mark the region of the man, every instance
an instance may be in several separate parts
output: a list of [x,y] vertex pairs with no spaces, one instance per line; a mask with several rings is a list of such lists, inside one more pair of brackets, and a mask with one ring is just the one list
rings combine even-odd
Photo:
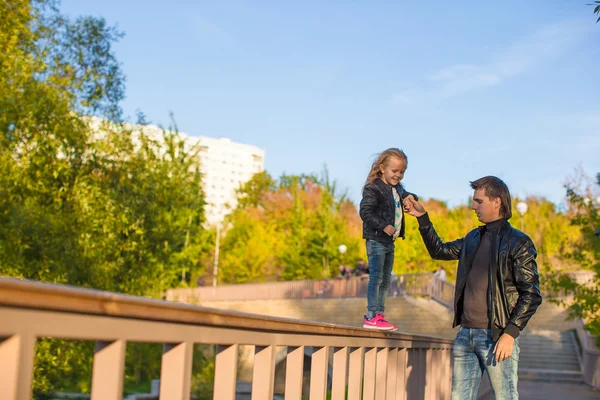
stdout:
[[471,231],[464,238],[444,243],[437,234],[423,206],[411,196],[404,201],[405,211],[418,219],[420,233],[431,257],[438,260],[458,260],[454,305],[454,326],[461,325],[454,342],[453,357],[452,400],[467,400],[476,398],[482,374],[488,372],[495,399],[518,399],[517,384],[518,355],[519,351],[518,337],[542,301],[540,293],[536,261],[536,250],[530,238],[522,232],[512,227],[507,220],[512,217],[510,192],[504,182],[497,177],[487,176],[470,183],[474,192],[472,208],[480,221],[485,225]]

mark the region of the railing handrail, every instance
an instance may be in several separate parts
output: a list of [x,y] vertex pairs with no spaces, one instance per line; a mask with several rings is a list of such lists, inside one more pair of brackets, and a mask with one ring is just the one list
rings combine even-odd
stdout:
[[23,309],[43,310],[69,313],[98,315],[111,317],[132,318],[153,321],[170,322],[237,329],[259,329],[263,331],[320,335],[325,336],[349,336],[363,338],[386,338],[398,340],[425,341],[431,343],[452,344],[451,340],[431,336],[397,333],[387,333],[365,329],[334,324],[252,314],[160,300],[75,287],[23,280],[12,278],[0,277],[0,305]]
[[[361,276],[353,276],[348,278],[342,277],[335,277],[323,279],[305,280],[291,280],[281,281],[259,282],[240,283],[224,284],[213,287],[214,286],[200,286],[192,289],[212,290],[213,289],[226,289],[240,287],[238,286],[243,285],[249,287],[255,286],[258,287],[265,285],[282,285],[296,283],[316,283],[320,282],[344,280],[359,279],[368,279],[369,275],[365,275]],[[423,276],[430,276],[433,274],[429,272],[415,272],[417,273],[397,274],[396,277]]]
[[595,339],[585,328],[585,319],[579,319],[576,327],[576,331],[581,347],[581,359],[584,382],[598,390],[600,387],[600,371],[598,367],[600,364],[600,351],[593,340]]
[[[330,298],[365,297],[367,291],[368,275],[343,278],[335,278],[316,280],[279,281],[271,282],[249,283],[202,287],[170,289],[166,291],[166,298],[172,300],[178,299],[187,303],[189,298],[193,298],[195,302],[249,300],[302,299],[326,297]],[[430,295],[428,285],[431,280],[432,273],[414,273],[410,274],[403,274],[393,277],[390,283],[390,289],[411,295]]]

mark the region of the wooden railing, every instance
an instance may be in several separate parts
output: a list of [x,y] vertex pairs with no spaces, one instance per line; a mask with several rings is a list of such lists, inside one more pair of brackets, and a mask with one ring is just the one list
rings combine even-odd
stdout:
[[595,337],[585,330],[585,320],[579,320],[577,326],[576,331],[581,348],[581,359],[584,382],[597,390],[600,390],[600,351],[595,342]]
[[[367,295],[368,276],[337,279],[270,282],[226,285],[211,287],[202,287],[183,289],[170,289],[165,296],[169,299],[176,299],[189,303],[195,303],[221,301],[290,299],[317,298],[363,297]],[[416,273],[393,276],[388,290],[390,296],[405,294],[409,295],[442,296],[439,300],[452,305],[453,289],[453,284],[438,279],[430,273]]]
[[[310,400],[324,400],[331,389],[331,400],[352,399],[449,399],[451,382],[451,353],[452,341],[439,338],[398,333],[386,333],[364,329],[239,313],[84,289],[5,278],[0,278],[0,400],[30,400],[36,339],[41,337],[96,341],[92,377],[91,400],[121,400],[123,393],[125,346],[128,341],[163,343],[160,394],[160,400],[189,399],[194,344],[217,344],[214,386],[214,400],[233,400],[235,396],[238,350],[241,345],[255,345],[252,399],[273,400],[276,347],[287,347],[285,383],[285,400],[301,400],[305,348],[312,348],[310,363]],[[332,367],[331,382],[327,380]]]

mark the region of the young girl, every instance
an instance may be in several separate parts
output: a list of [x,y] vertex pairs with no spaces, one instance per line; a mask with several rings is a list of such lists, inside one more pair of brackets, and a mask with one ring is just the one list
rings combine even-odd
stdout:
[[363,222],[363,237],[366,241],[369,269],[369,280],[367,292],[367,313],[364,317],[363,327],[367,328],[394,331],[398,328],[385,320],[384,309],[394,258],[394,240],[399,237],[404,238],[405,224],[404,219],[403,200],[409,195],[413,195],[417,199],[415,195],[405,191],[400,183],[407,168],[407,157],[402,150],[395,148],[390,148],[381,153],[372,165],[363,190],[363,195],[360,205],[360,216]]

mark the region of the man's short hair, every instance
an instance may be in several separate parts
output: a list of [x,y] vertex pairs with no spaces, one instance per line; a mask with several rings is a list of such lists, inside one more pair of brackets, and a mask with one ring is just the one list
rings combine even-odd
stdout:
[[469,183],[472,189],[476,190],[483,189],[485,195],[491,199],[500,198],[501,202],[500,213],[503,218],[509,219],[512,217],[511,198],[509,190],[506,184],[500,179],[494,176],[486,176]]

